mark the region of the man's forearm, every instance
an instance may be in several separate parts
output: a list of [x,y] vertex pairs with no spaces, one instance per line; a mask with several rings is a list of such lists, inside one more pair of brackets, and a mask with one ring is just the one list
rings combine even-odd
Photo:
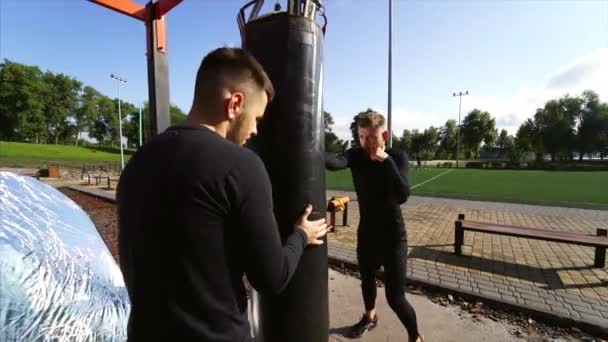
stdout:
[[394,192],[396,198],[399,203],[404,203],[408,198],[410,194],[410,188],[406,173],[403,166],[400,169],[395,160],[389,156],[383,162],[389,182],[389,185]]

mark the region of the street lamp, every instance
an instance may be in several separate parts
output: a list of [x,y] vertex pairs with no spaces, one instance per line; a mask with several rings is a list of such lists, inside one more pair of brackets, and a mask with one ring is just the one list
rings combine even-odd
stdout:
[[459,162],[459,149],[461,130],[461,122],[460,124],[461,116],[461,110],[462,96],[470,95],[468,91],[465,91],[465,93],[461,92],[457,93],[453,93],[453,96],[457,96],[460,98],[459,103],[459,107],[458,126],[457,147],[456,164],[456,168],[458,168]]
[[124,156],[122,140],[122,119],[121,110],[120,89],[120,83],[127,83],[126,79],[124,79],[117,75],[111,74],[111,78],[116,80],[117,82],[118,98],[118,105],[119,127],[119,139],[121,158],[121,172],[124,168]]

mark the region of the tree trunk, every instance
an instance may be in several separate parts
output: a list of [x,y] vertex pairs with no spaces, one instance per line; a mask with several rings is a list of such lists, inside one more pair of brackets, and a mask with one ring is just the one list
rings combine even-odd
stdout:
[[581,151],[580,153],[579,151],[579,160],[577,161],[582,162],[583,160],[584,154],[585,153]]

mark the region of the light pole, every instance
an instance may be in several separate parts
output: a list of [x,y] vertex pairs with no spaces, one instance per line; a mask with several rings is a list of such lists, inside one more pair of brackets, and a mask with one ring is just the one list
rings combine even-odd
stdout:
[[392,148],[392,140],[393,142],[392,133],[392,43],[392,36],[393,24],[392,26],[393,7],[392,0],[389,0],[389,25],[388,32],[389,30],[388,43],[388,101],[387,110],[389,138],[388,145],[389,148]]
[[456,168],[458,168],[459,162],[459,149],[461,130],[461,122],[460,124],[461,116],[461,110],[462,96],[466,96],[470,93],[466,90],[465,93],[461,92],[457,93],[453,93],[453,96],[457,96],[460,98],[459,101],[459,108],[458,125],[457,146],[456,164]]
[[143,106],[140,106],[139,111],[139,130],[138,128],[139,134],[139,147],[141,147],[143,143],[143,131],[142,124],[143,126],[142,114],[142,110]]
[[124,156],[122,140],[122,119],[121,110],[120,89],[120,83],[127,83],[126,79],[124,79],[117,75],[111,74],[111,78],[116,80],[117,82],[118,98],[118,105],[119,127],[119,139],[121,158],[121,172],[124,168]]

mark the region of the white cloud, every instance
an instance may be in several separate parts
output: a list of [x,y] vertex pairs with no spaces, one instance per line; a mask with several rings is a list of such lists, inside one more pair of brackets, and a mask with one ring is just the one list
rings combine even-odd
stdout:
[[[510,134],[515,134],[521,124],[535,113],[536,109],[543,106],[548,100],[558,98],[566,94],[575,95],[580,95],[584,90],[589,89],[596,91],[602,101],[608,101],[608,48],[601,48],[581,57],[570,63],[559,68],[549,77],[545,80],[539,80],[536,87],[522,87],[514,92],[509,96],[478,96],[473,93],[463,98],[462,105],[462,118],[471,110],[475,108],[490,112],[496,119],[498,129],[507,129]],[[404,108],[393,108],[393,131],[399,135],[405,128],[422,130],[431,126],[441,126],[449,119],[458,119],[454,113],[444,113],[421,112]],[[334,130],[341,138],[350,137],[349,126],[352,120],[352,116],[336,116]],[[370,108],[380,108],[384,106],[372,107]]]
[[537,108],[542,107],[548,100],[558,98],[566,94],[575,95],[580,95],[584,90],[589,89],[596,91],[602,101],[608,101],[608,49],[602,47],[558,69],[544,82],[544,86],[534,87],[522,87],[511,96],[503,97],[491,96],[480,96],[470,95],[467,101],[463,101],[463,112],[467,112],[475,108],[489,111],[496,118],[498,129],[505,128],[514,135],[521,123],[534,114]]

